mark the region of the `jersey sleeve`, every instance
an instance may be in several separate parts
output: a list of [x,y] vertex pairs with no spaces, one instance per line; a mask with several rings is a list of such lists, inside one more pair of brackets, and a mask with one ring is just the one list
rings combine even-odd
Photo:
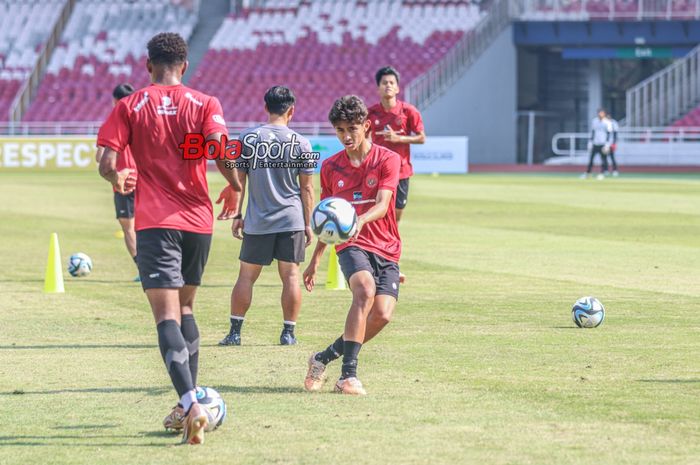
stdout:
[[416,134],[424,132],[424,126],[421,114],[415,107],[411,106],[409,108],[408,123],[408,127],[409,131]]
[[114,108],[103,125],[99,129],[97,140],[97,146],[108,147],[119,153],[123,151],[130,141],[131,135],[131,128],[129,118],[128,109],[125,102],[120,101]]
[[378,183],[378,189],[386,189],[395,192],[397,188],[400,176],[401,160],[399,155],[392,152],[385,159],[382,163],[380,170],[380,177]]
[[225,120],[223,116],[223,112],[222,107],[218,99],[212,96],[207,103],[204,112],[204,119],[202,127],[202,134],[205,138],[216,133],[222,133],[228,137],[228,133]]
[[330,170],[327,163],[322,164],[320,179],[321,191],[320,200],[333,196],[330,188],[331,182],[329,178],[330,174]]

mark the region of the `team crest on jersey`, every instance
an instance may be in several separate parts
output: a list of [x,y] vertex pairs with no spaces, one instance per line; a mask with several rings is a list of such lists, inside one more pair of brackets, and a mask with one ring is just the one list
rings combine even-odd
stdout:
[[375,186],[377,184],[378,180],[376,175],[375,174],[371,174],[367,177],[366,181],[366,185],[371,188]]
[[339,188],[343,188],[344,186],[344,182],[343,180],[339,180],[337,184],[337,185]]
[[157,105],[157,113],[161,115],[177,115],[177,106],[172,105],[172,99],[168,96],[161,96],[161,105]]
[[362,192],[358,191],[354,191],[356,192],[353,192],[353,201],[357,201],[362,200]]

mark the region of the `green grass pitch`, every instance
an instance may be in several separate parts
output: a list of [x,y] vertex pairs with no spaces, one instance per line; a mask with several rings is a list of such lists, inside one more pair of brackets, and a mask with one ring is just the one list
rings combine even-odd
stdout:
[[[215,344],[227,332],[230,289],[237,275],[239,243],[231,237],[227,224],[217,223],[210,259],[195,307],[202,336],[200,383],[217,388],[227,401],[230,416],[220,430],[207,435],[204,447],[178,447],[179,437],[163,433],[160,423],[176,400],[161,360],[151,314],[121,240],[115,238],[116,224],[109,186],[94,173],[0,173],[0,464],[312,464],[335,463],[368,464],[700,464],[700,178],[693,176],[626,176],[601,182],[554,175],[486,175],[415,177],[401,230],[404,240],[403,270],[408,276],[392,324],[375,340],[362,349],[358,372],[370,395],[353,399],[326,392],[310,396],[301,389],[308,356],[340,335],[350,297],[349,292],[320,290],[305,294],[296,347],[276,346],[281,324],[276,270],[266,269],[257,286],[240,348],[220,348]],[[84,280],[67,277],[65,295],[42,294],[43,275],[51,232],[58,232],[63,262],[73,252],[83,251],[93,258],[94,272]],[[583,295],[596,295],[608,309],[604,324],[596,329],[577,329],[571,321],[570,306]],[[211,175],[213,193],[222,186],[219,175]],[[337,362],[330,368],[331,382],[341,369]]]

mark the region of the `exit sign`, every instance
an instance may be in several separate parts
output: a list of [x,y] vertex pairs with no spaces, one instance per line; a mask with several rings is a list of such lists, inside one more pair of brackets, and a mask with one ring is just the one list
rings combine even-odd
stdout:
[[664,58],[671,58],[675,57],[671,48],[647,47],[636,47],[632,48],[616,48],[616,58],[627,59],[641,59]]

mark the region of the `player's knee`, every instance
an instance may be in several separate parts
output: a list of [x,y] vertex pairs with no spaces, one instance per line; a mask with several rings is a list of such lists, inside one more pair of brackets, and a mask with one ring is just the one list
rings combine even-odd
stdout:
[[390,323],[392,318],[392,314],[390,312],[380,311],[379,312],[375,312],[372,317],[375,323],[376,324],[383,327]]
[[373,303],[376,291],[375,284],[369,281],[364,281],[355,285],[353,289],[353,300],[364,308],[370,307]]

